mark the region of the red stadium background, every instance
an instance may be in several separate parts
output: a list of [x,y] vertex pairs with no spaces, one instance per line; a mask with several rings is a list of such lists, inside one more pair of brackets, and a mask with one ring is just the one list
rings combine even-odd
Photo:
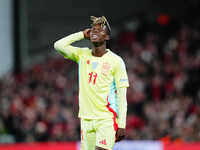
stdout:
[[[79,143],[73,142],[68,142],[64,143],[41,143],[23,144],[18,144],[6,145],[2,145],[0,146],[0,150],[39,150],[43,149],[48,150],[79,150]],[[200,143],[186,143],[170,144],[170,143],[166,145],[166,144],[161,143],[162,145],[163,146],[159,149],[155,149],[158,150],[200,150]],[[127,148],[125,143],[123,146],[120,146],[120,144],[116,147],[113,149],[128,150],[132,150],[134,149],[134,145],[137,145],[137,143],[133,143],[133,145],[132,146],[128,146],[131,144],[129,143],[127,144],[128,148]],[[140,150],[154,150],[154,148],[153,146],[147,147],[140,146]],[[140,142],[139,143],[141,146]],[[148,143],[149,145],[149,142]]]

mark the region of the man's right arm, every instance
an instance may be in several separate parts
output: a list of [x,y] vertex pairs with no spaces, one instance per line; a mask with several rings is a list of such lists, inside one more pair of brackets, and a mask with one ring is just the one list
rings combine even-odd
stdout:
[[62,55],[66,58],[70,59],[77,62],[79,61],[79,57],[81,50],[81,48],[75,47],[71,45],[74,42],[79,41],[83,39],[84,39],[84,33],[82,32],[77,32],[79,33],[75,33],[65,37],[59,40],[54,43],[54,48]]

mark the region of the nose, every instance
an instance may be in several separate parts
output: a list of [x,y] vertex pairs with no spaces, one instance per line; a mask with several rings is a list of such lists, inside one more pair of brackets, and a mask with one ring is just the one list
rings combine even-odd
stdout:
[[98,31],[98,29],[94,29],[93,32],[93,33],[97,33]]

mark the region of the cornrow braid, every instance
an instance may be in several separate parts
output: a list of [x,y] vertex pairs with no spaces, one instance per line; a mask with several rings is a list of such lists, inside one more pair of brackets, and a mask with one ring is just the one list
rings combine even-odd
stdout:
[[110,36],[111,28],[105,16],[99,17],[91,16],[90,18],[92,22],[92,26],[97,25],[95,24],[100,24],[102,27],[105,26],[107,27],[108,33]]

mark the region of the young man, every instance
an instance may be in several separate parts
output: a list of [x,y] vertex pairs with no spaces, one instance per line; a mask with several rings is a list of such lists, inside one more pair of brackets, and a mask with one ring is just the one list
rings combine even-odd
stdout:
[[[115,142],[119,141],[124,138],[125,134],[126,118],[127,109],[126,92],[129,85],[125,65],[121,57],[118,56],[108,49],[106,49],[106,42],[110,37],[110,27],[105,17],[98,17],[91,16],[91,20],[93,21],[92,27],[91,29],[87,29],[82,32],[75,33],[55,42],[54,46],[57,51],[62,54],[65,58],[73,60],[79,64],[79,116],[81,120],[81,150],[111,150]],[[82,48],[71,46],[72,43],[83,39],[89,39],[92,43],[92,49],[86,48]]]

